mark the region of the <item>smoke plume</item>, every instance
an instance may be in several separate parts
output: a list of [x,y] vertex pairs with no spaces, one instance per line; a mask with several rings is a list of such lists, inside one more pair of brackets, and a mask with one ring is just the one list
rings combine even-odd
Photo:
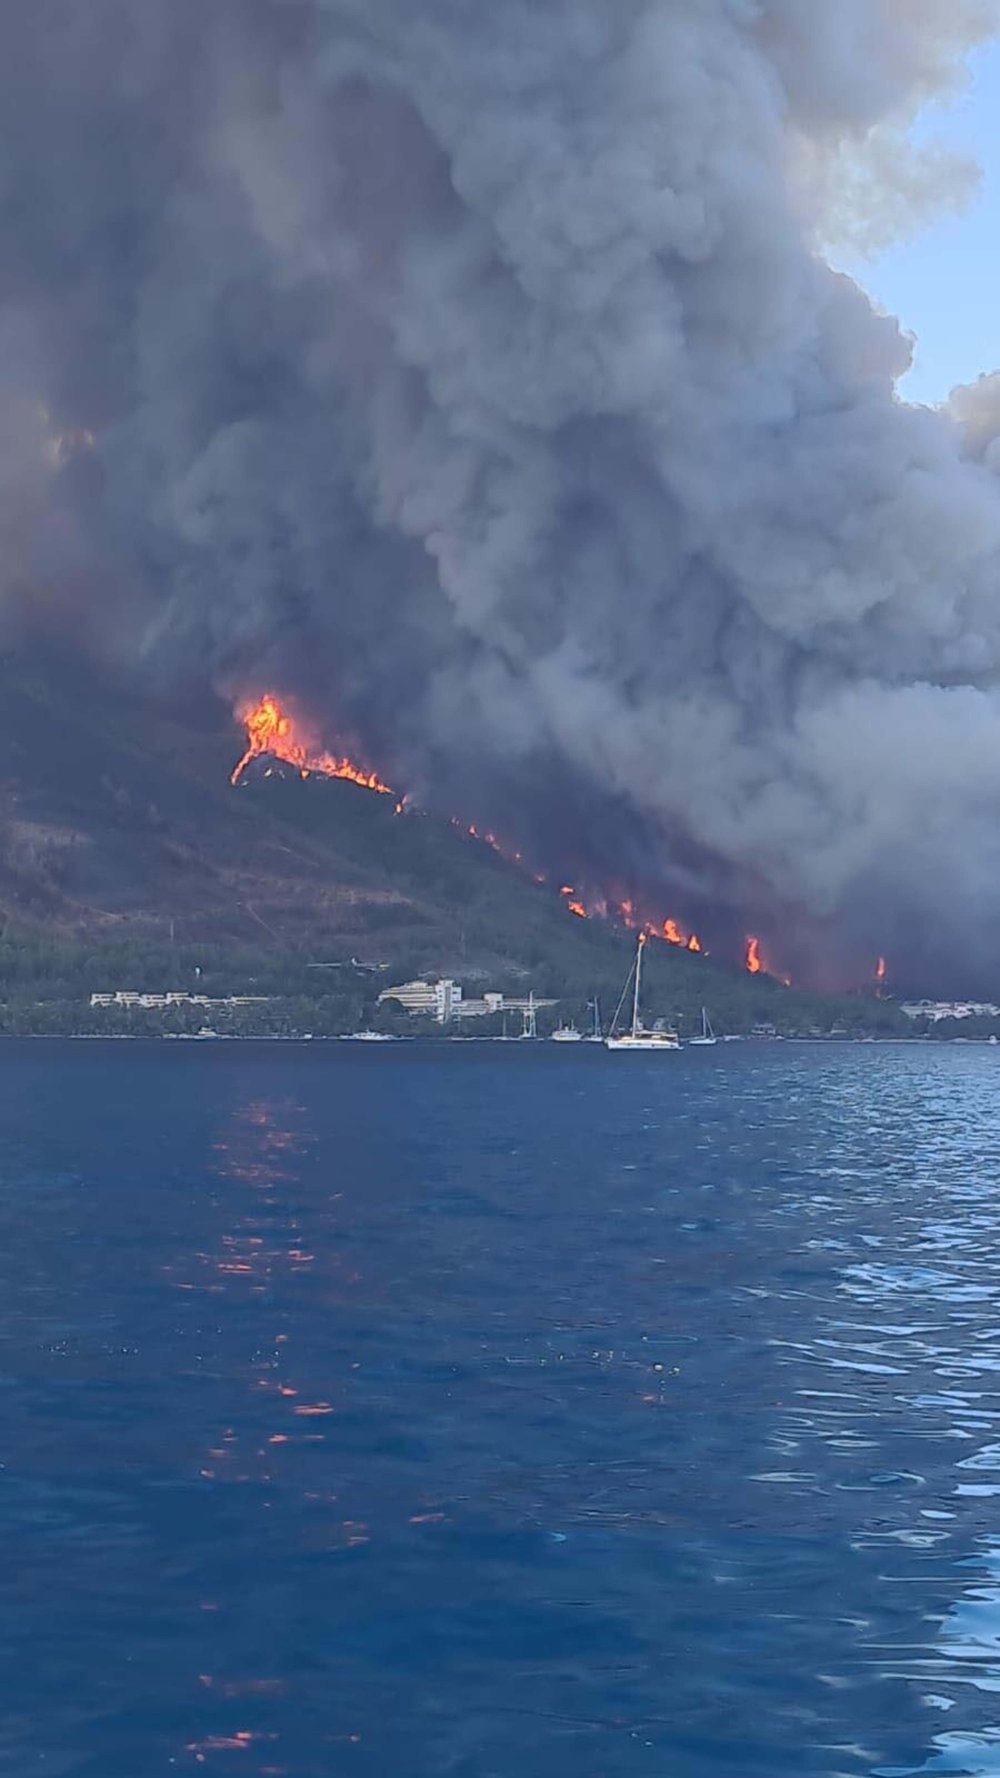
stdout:
[[623,871],[725,921],[776,917],[851,945],[933,959],[938,942],[1000,972],[994,885],[1000,880],[1000,397],[989,379],[941,412],[907,406],[895,392],[910,351],[898,328],[821,257],[833,229],[861,236],[967,191],[968,168],[908,153],[906,131],[921,104],[960,83],[968,51],[1000,26],[992,0],[219,0],[37,0],[0,16],[0,80],[5,150],[0,168],[0,517],[8,607],[21,613],[27,596],[160,678],[209,666],[217,687],[232,696],[273,683],[398,781],[577,861],[598,881]]

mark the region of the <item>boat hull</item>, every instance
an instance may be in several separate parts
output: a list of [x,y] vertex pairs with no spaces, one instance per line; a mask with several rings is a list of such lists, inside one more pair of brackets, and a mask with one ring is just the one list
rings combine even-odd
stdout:
[[681,1048],[680,1042],[675,1038],[663,1037],[655,1035],[643,1036],[627,1036],[606,1039],[606,1046],[608,1050],[616,1052],[627,1051],[654,1052],[678,1052]]

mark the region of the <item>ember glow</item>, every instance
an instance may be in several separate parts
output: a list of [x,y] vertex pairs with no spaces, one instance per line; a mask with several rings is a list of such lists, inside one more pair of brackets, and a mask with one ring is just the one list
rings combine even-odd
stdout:
[[565,903],[568,912],[578,918],[585,920],[589,918],[588,910],[574,888],[563,884],[559,892]]
[[[451,817],[451,825],[457,830],[478,843],[487,846],[510,863],[520,866],[524,863],[521,854],[510,850],[504,846],[492,831],[482,831],[474,824],[468,824],[455,817]],[[536,877],[534,881],[541,883],[545,882],[545,877]]]
[[231,783],[237,786],[253,759],[267,755],[292,765],[305,779],[314,774],[350,781],[379,794],[396,795],[375,773],[367,771],[346,757],[337,757],[325,751],[315,751],[296,728],[295,722],[274,694],[266,694],[257,703],[244,706],[239,714],[246,727],[247,744],[245,752],[231,774]]
[[752,975],[758,975],[764,973],[764,966],[760,954],[760,940],[754,936],[747,939],[745,962],[746,969]]

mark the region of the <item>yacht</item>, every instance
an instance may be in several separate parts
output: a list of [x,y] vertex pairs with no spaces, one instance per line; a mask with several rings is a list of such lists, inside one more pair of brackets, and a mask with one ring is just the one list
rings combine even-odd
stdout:
[[716,1045],[718,1041],[707,1012],[704,1006],[701,1010],[701,1033],[689,1039],[689,1043],[693,1046],[705,1047]]
[[[614,1051],[679,1051],[681,1047],[677,1031],[668,1029],[647,1030],[640,1024],[640,1006],[642,965],[647,936],[640,932],[637,943],[636,957],[623,991],[606,1043],[608,1049]],[[629,1031],[616,1036],[618,1020],[631,986],[633,987],[631,1027]]]
[[582,1033],[573,1025],[560,1025],[551,1035],[551,1041],[559,1043],[579,1043],[584,1041]]

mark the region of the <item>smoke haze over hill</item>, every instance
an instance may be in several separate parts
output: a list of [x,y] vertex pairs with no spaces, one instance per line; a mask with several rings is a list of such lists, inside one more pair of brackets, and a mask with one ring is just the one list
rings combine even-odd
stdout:
[[894,391],[909,354],[898,328],[821,257],[833,233],[865,238],[968,190],[969,168],[907,149],[906,127],[923,102],[961,80],[965,54],[1000,25],[989,0],[357,0],[41,0],[0,17],[4,154],[0,177],[0,532],[9,634],[34,617],[161,683],[205,673],[231,698],[273,684],[416,793],[485,818],[600,881],[614,871],[670,890],[681,909],[734,927],[771,918],[807,948],[820,942],[1000,969],[993,901],[1000,870],[1000,396],[992,379],[956,396],[953,415],[908,407]]

